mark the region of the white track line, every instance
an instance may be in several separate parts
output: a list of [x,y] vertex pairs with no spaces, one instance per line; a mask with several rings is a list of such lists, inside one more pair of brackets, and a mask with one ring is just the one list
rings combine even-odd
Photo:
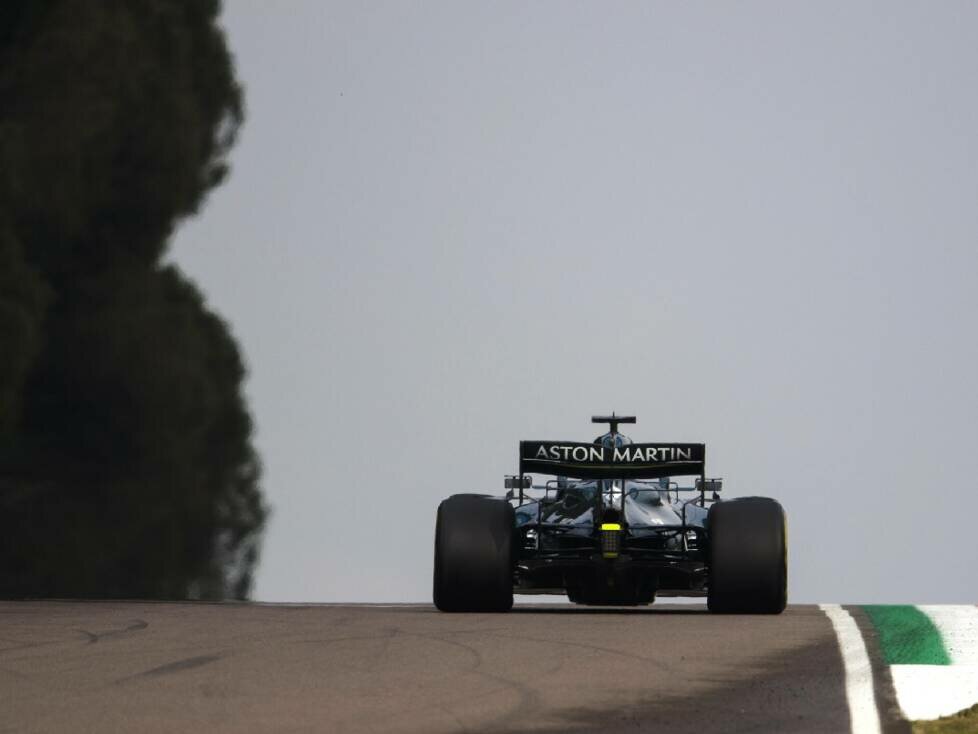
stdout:
[[844,665],[846,694],[849,709],[852,734],[880,734],[881,730],[879,716],[875,699],[872,668],[865,644],[857,625],[851,615],[839,605],[831,604],[819,605],[831,622],[837,637]]

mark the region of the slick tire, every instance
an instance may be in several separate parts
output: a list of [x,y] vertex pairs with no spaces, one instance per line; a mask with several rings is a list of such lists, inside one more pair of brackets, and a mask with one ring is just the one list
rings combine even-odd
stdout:
[[708,608],[711,612],[726,613],[780,614],[785,608],[787,599],[787,545],[785,515],[782,506],[772,498],[750,497],[718,502],[711,507],[707,519],[709,550]]
[[506,501],[470,495],[455,495],[445,500],[439,505],[436,522],[433,583],[433,601],[438,610],[448,612],[508,612],[513,606],[513,580],[515,515],[512,506]]

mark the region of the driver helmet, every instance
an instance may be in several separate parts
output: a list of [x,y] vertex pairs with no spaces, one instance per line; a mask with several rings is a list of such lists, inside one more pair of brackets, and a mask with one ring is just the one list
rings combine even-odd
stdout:
[[619,448],[633,444],[632,440],[626,435],[619,433],[612,433],[610,431],[594,439],[593,443],[608,448]]

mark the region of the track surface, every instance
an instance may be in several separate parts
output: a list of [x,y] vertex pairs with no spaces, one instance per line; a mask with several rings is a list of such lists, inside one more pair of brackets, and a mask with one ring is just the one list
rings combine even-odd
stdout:
[[817,607],[792,606],[781,616],[713,616],[698,607],[663,606],[637,610],[603,610],[573,607],[521,606],[508,615],[447,615],[425,606],[311,606],[102,602],[0,602],[0,731],[62,731],[369,732],[655,731],[682,732],[846,732],[849,728],[842,664],[830,622]]

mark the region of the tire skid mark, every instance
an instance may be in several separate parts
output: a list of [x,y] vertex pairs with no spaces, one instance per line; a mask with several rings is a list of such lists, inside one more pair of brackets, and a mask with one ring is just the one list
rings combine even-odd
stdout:
[[458,715],[442,704],[435,703],[435,708],[436,708],[444,713],[459,727],[459,731],[463,734],[468,734],[472,730],[462,722]]
[[442,634],[447,634],[451,635],[460,634],[491,634],[503,632],[507,632],[511,628],[507,627],[496,627],[492,628],[481,628],[445,630]]
[[494,681],[516,692],[519,702],[508,711],[480,725],[480,730],[487,730],[498,727],[505,727],[515,720],[520,720],[532,712],[541,710],[540,696],[537,690],[522,683],[507,677],[476,670],[474,673]]
[[83,629],[75,629],[74,631],[84,635],[87,639],[87,644],[94,644],[105,639],[109,639],[125,635],[131,632],[142,630],[148,628],[149,624],[145,620],[139,619],[133,619],[128,626],[122,629],[111,630],[104,632],[96,633]]
[[191,657],[175,661],[158,666],[119,680],[117,683],[138,679],[151,678],[173,674],[200,667],[217,661],[221,659],[220,655],[215,654],[211,655],[204,655]]
[[461,649],[474,658],[472,667],[467,669],[467,672],[475,672],[482,665],[483,661],[482,655],[473,647],[464,643],[453,640],[444,639],[436,635],[428,634],[417,632],[403,632],[404,637],[415,637],[421,639],[430,640]]
[[20,643],[8,647],[0,648],[0,655],[11,652],[37,648],[65,643],[64,639],[57,641],[35,642]]
[[[128,626],[122,629],[111,630],[99,633],[95,633],[85,629],[71,628],[70,631],[85,637],[85,644],[94,644],[104,639],[110,639],[148,628],[149,624],[144,620],[136,618],[132,620]],[[0,647],[0,655],[8,653],[39,648],[69,644],[73,641],[68,639],[50,640],[39,642],[20,642],[4,637],[2,641],[15,643],[7,647]]]
[[521,635],[490,633],[496,636],[514,640],[545,644],[556,645],[562,647],[572,647],[605,654],[609,654],[650,664],[654,667],[667,672],[676,672],[676,666],[662,660],[658,660],[634,653],[585,643],[566,640],[552,640]]
[[390,632],[382,634],[362,635],[338,637],[334,638],[312,638],[292,640],[288,644],[295,645],[306,645],[311,644],[324,645],[328,645],[340,642],[357,641],[379,641],[387,639],[393,636]]
[[484,661],[482,655],[472,646],[453,640],[449,640],[436,636],[413,632],[405,632],[403,636],[411,636],[438,642],[461,649],[473,657],[473,666],[467,671],[500,684],[506,689],[515,692],[518,697],[518,702],[507,711],[488,721],[480,723],[479,729],[484,730],[507,725],[512,721],[521,717],[526,713],[539,707],[539,693],[520,682],[506,676],[490,673],[480,669]]

